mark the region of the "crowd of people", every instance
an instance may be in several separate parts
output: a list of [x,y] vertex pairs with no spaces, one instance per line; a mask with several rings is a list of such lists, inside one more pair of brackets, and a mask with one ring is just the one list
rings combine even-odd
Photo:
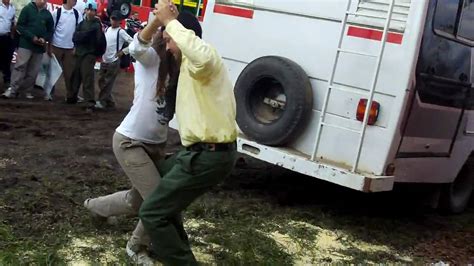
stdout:
[[[194,200],[214,187],[231,173],[236,160],[236,106],[230,79],[221,58],[215,48],[201,39],[202,31],[199,21],[190,13],[180,12],[170,0],[159,0],[154,9],[154,17],[143,30],[131,37],[119,27],[120,22],[113,13],[110,18],[111,26],[105,30],[106,47],[102,59],[99,82],[101,88],[99,102],[95,102],[93,84],[95,59],[98,53],[96,43],[91,41],[100,38],[101,24],[95,16],[97,5],[93,2],[86,2],[84,18],[77,17],[73,7],[76,0],[66,0],[62,8],[52,15],[44,11],[45,0],[35,0],[21,12],[17,27],[20,34],[19,57],[15,65],[10,86],[3,96],[7,98],[15,98],[21,90],[31,87],[36,70],[35,64],[42,53],[54,53],[63,66],[67,90],[67,102],[73,104],[79,101],[78,95],[79,85],[83,86],[84,100],[89,107],[114,106],[111,92],[118,69],[118,58],[128,53],[136,60],[134,76],[135,83],[133,105],[113,136],[113,150],[117,160],[132,184],[131,189],[99,197],[85,199],[84,206],[94,218],[102,220],[119,215],[134,215],[139,217],[139,221],[125,247],[126,253],[140,264],[152,265],[156,259],[165,265],[197,265],[183,223],[181,214]],[[165,148],[168,132],[168,123],[175,114],[177,118],[182,148],[172,156],[165,157]],[[128,41],[129,47],[121,49]],[[12,31],[15,23],[11,20]]]
[[[23,7],[17,20],[15,18],[15,7],[11,5],[10,0],[2,0],[0,7],[0,67],[3,74],[5,90],[1,96],[7,99],[18,98],[24,91],[24,97],[33,99],[32,91],[43,61],[43,56],[54,56],[60,65],[65,83],[66,95],[65,102],[69,104],[84,102],[87,110],[114,108],[115,104],[112,94],[112,90],[116,78],[119,73],[121,58],[129,54],[125,44],[132,42],[132,37],[140,28],[135,12],[127,21],[127,29],[121,29],[122,17],[118,11],[113,11],[107,21],[101,21],[97,16],[97,4],[94,0],[90,0],[86,3],[81,0],[63,0],[63,5],[51,12],[46,9],[47,0],[34,0]],[[97,58],[101,59],[99,78],[99,92],[97,98],[95,88],[95,66]],[[49,101],[53,99],[54,89],[50,92],[45,90],[44,99]],[[14,51],[16,51],[15,63],[11,64]],[[78,95],[82,85],[82,98]],[[101,48],[101,42],[106,44]],[[129,67],[126,65],[121,68]]]

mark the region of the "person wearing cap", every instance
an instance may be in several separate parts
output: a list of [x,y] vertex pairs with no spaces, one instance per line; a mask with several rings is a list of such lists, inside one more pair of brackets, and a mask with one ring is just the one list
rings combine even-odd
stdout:
[[73,104],[77,103],[79,89],[82,83],[84,100],[88,109],[92,109],[95,104],[95,86],[94,81],[95,77],[94,72],[94,67],[96,60],[96,46],[98,43],[99,37],[102,32],[102,28],[100,20],[96,16],[97,4],[94,0],[90,0],[86,4],[85,18],[79,23],[73,36],[73,40],[75,48],[74,54],[75,58],[75,62],[72,77],[72,93],[67,95],[66,103]]
[[100,90],[98,100],[95,106],[96,109],[115,108],[115,103],[112,96],[112,91],[116,77],[119,73],[120,67],[120,59],[124,54],[128,54],[128,47],[122,50],[124,43],[130,43],[134,40],[127,34],[127,32],[120,27],[121,19],[118,11],[113,11],[110,17],[111,26],[105,30],[105,34],[107,46],[105,53],[102,57],[102,62],[100,68],[98,85]]
[[[160,163],[158,169],[162,177],[159,184],[149,197],[145,199],[140,208],[139,216],[152,241],[152,250],[158,260],[165,265],[197,265],[182,223],[181,214],[194,200],[208,191],[229,175],[234,166],[237,154],[236,149],[237,128],[235,119],[236,115],[236,107],[232,84],[225,66],[216,49],[201,39],[202,30],[196,17],[189,13],[178,13],[177,7],[168,0],[160,0],[153,12],[155,16],[151,23],[151,28],[165,25],[164,39],[167,44],[167,48],[181,63],[177,89],[176,110],[180,136],[183,147],[178,153]],[[137,37],[143,44],[151,41],[144,29]]]
[[[51,14],[46,8],[47,0],[35,0],[24,7],[21,12],[17,24],[17,29],[20,34],[19,43],[19,48],[17,52],[17,60],[13,69],[10,87],[2,95],[3,98],[16,98],[21,90],[27,90],[32,89],[41,66],[43,53],[45,53],[47,44],[49,43],[52,37],[54,29],[54,22]],[[28,92],[27,97],[33,98]]]

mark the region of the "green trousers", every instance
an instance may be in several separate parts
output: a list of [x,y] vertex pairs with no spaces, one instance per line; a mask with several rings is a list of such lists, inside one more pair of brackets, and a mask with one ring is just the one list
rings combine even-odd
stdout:
[[151,195],[142,203],[139,216],[152,241],[152,248],[157,257],[165,266],[172,265],[198,265],[192,252],[182,223],[181,212],[187,208],[195,199],[202,195],[228,176],[233,168],[237,155],[237,151],[222,151],[218,152],[204,151],[199,152],[183,150],[173,156],[161,162],[158,167],[162,178],[159,185]]

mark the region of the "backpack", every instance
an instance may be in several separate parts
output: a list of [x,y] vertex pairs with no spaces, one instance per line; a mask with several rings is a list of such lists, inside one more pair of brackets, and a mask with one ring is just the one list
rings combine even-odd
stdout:
[[[125,55],[124,53],[120,59],[120,68],[127,68],[129,67],[131,62],[131,58],[129,54]],[[124,43],[121,49],[119,49],[119,41],[121,28],[119,28],[119,29],[117,32],[117,41],[116,48],[117,52],[118,52],[124,48],[128,46]]]
[[[57,25],[59,22],[59,20],[61,16],[61,12],[62,8],[61,7],[57,9],[56,19],[56,23],[55,23],[54,27],[56,30]],[[76,22],[76,26],[78,25],[79,15],[79,13],[74,7],[73,10],[75,16]]]

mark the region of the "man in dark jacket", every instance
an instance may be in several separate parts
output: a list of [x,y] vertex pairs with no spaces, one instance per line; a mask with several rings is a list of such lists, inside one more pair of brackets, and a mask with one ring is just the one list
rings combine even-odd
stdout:
[[96,57],[101,56],[97,54],[97,48],[100,36],[102,34],[102,27],[100,21],[96,16],[97,5],[95,1],[90,1],[86,3],[86,15],[84,20],[78,25],[73,37],[73,40],[75,48],[75,65],[72,77],[72,85],[73,95],[68,95],[66,102],[72,104],[77,103],[77,97],[81,83],[83,87],[83,94],[87,109],[88,108],[92,108],[95,104],[94,66],[96,61]]
[[[51,40],[54,30],[54,22],[51,14],[46,8],[47,0],[35,0],[24,7],[20,14],[17,25],[17,29],[20,34],[19,45],[17,60],[13,70],[10,88],[7,89],[2,95],[3,98],[16,98],[21,90],[32,88],[34,84],[42,63],[42,56],[45,51],[45,47]],[[26,96],[30,98],[33,96]]]

